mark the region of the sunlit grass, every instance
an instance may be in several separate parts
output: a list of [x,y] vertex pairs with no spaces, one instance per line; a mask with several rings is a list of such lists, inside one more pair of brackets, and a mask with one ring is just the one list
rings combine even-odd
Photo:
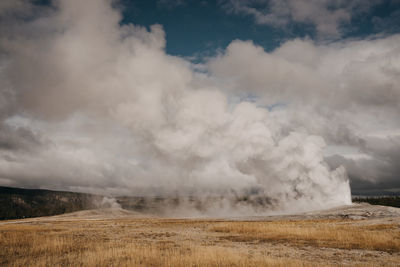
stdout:
[[281,259],[263,256],[251,257],[244,252],[238,253],[232,249],[215,246],[203,246],[192,243],[178,244],[173,241],[158,240],[154,242],[138,241],[135,237],[144,238],[162,237],[161,234],[144,233],[140,232],[130,239],[124,238],[120,241],[108,237],[107,233],[89,232],[84,228],[71,231],[66,228],[62,230],[50,231],[46,227],[14,225],[1,228],[0,244],[2,249],[0,253],[0,265],[19,266],[49,266],[60,265],[107,266],[314,266],[309,263],[291,259]]
[[301,246],[306,245],[324,247],[351,249],[362,249],[400,252],[400,228],[396,225],[383,225],[361,226],[338,224],[333,221],[322,221],[298,221],[260,222],[222,222],[212,228],[213,231],[234,234],[226,237],[233,241],[249,241],[272,242],[283,242],[294,245]]
[[[52,221],[29,223],[0,225],[0,266],[132,266],[333,266],[337,265],[321,256],[313,260],[300,258],[301,256],[290,255],[286,252],[271,255],[265,245],[282,244],[296,248],[309,247],[317,249],[322,247],[331,248],[350,249],[355,248],[399,253],[399,230],[397,225],[354,226],[338,221],[305,221],[253,222],[235,221],[231,222],[210,220],[136,219],[109,219],[107,220],[90,220]],[[399,257],[395,255],[385,265],[394,266]],[[368,266],[369,262],[359,258],[359,266]]]

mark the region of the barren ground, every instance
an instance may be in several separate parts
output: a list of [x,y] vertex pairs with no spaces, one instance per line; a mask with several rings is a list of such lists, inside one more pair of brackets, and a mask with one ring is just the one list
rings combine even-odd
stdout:
[[120,209],[82,211],[58,216],[0,222],[0,266],[52,266],[57,265],[110,266],[295,266],[400,266],[400,209],[366,204],[355,204],[349,206],[303,214],[287,216],[251,217],[244,218],[200,219],[186,219],[151,217]]

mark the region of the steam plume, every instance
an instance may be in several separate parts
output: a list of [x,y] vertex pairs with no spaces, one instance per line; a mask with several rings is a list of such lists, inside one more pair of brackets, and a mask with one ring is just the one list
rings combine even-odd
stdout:
[[[189,61],[165,53],[165,33],[159,24],[148,29],[132,25],[120,25],[121,13],[107,0],[61,0],[34,19],[15,22],[4,17],[4,26],[8,21],[10,28],[1,28],[4,34],[0,42],[2,52],[0,104],[3,116],[0,131],[0,180],[1,184],[33,186],[113,194],[170,195],[181,197],[198,196],[220,197],[211,209],[227,208],[245,213],[264,213],[272,209],[276,211],[299,211],[351,203],[349,183],[343,166],[331,171],[323,159],[324,139],[300,128],[287,131],[285,124],[269,110],[249,101],[235,101],[223,91],[230,84],[218,81],[212,73],[205,74],[196,71]],[[268,205],[259,205],[264,200],[268,198]],[[245,195],[249,201],[239,201]]]

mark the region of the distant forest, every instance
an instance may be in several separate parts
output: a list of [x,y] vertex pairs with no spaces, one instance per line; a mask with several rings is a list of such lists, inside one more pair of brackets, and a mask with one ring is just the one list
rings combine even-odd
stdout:
[[0,186],[0,220],[11,219],[16,219],[34,217],[56,215],[80,210],[96,208],[96,203],[100,203],[103,197],[89,194],[69,192],[56,191],[36,189],[27,189],[4,187]]
[[396,207],[400,208],[400,196],[369,196],[367,197],[355,196],[352,198],[353,202],[366,202],[373,205],[379,205]]

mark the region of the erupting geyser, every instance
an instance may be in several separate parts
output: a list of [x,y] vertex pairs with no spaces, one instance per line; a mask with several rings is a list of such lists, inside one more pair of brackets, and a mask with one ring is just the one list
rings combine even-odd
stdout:
[[[234,96],[225,89],[232,85],[214,76],[212,72],[200,72],[189,62],[184,59],[166,54],[164,31],[160,25],[153,25],[150,30],[132,25],[120,25],[121,13],[107,0],[61,0],[54,6],[45,10],[37,19],[20,21],[12,25],[0,42],[3,53],[1,60],[1,87],[0,96],[1,110],[0,139],[7,139],[11,147],[0,152],[0,179],[3,183],[17,186],[21,184],[62,189],[125,195],[170,195],[184,198],[192,196],[218,199],[209,208],[213,210],[227,209],[243,214],[308,210],[351,203],[349,182],[344,168],[330,169],[323,159],[324,139],[308,133],[303,128],[289,129],[274,115],[275,111]],[[268,205],[257,205],[268,198]],[[244,198],[249,201],[231,201]]]

